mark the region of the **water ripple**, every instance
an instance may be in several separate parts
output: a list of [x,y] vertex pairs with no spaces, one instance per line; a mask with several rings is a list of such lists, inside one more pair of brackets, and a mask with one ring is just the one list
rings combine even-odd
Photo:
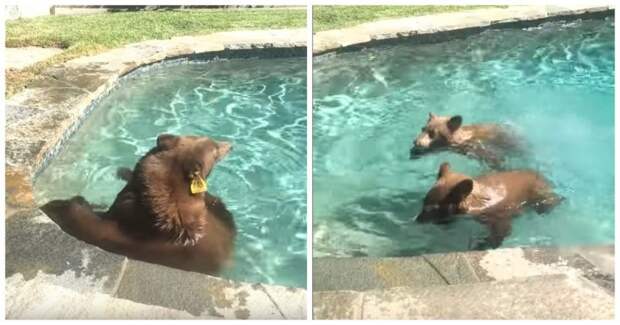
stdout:
[[414,137],[425,123],[429,111],[442,115],[462,114],[466,123],[492,122],[510,125],[525,137],[529,152],[528,156],[509,158],[509,167],[535,169],[549,177],[559,193],[567,198],[566,203],[544,218],[529,214],[515,220],[513,232],[505,246],[611,243],[614,239],[614,160],[613,156],[614,120],[614,41],[613,19],[581,20],[552,22],[529,28],[492,29],[464,38],[436,44],[414,44],[404,41],[398,44],[375,46],[362,51],[344,52],[317,59],[314,64],[313,133],[314,256],[392,256],[464,250],[472,238],[485,235],[485,230],[474,222],[460,222],[447,226],[421,225],[411,222],[420,209],[424,195],[434,181],[437,167],[442,161],[450,161],[454,168],[472,176],[489,171],[480,163],[456,154],[445,152],[414,161],[408,161],[408,152]]

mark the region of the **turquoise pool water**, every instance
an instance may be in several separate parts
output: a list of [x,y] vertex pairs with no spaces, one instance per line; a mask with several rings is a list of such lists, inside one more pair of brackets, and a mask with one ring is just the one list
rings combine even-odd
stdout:
[[234,269],[223,276],[241,281],[270,283],[299,287],[306,287],[306,64],[303,58],[259,58],[253,59],[235,59],[154,66],[129,77],[100,102],[78,131],[72,137],[62,151],[36,179],[35,189],[38,202],[59,198],[65,198],[80,194],[92,203],[110,205],[124,184],[114,176],[119,166],[133,167],[136,161],[153,146],[157,135],[163,133],[205,135],[218,139],[232,141],[235,149],[214,170],[209,179],[209,191],[222,198],[235,217],[238,229]]
[[544,218],[529,211],[513,221],[513,234],[504,241],[503,247],[541,245],[601,244],[614,243],[614,18],[608,18],[549,22],[534,27],[485,30],[481,33],[434,44],[414,44],[410,41],[317,57],[314,64],[313,167],[314,256],[398,256],[437,252],[468,250],[470,238],[485,236],[485,229],[474,221],[466,220],[446,225],[418,224],[412,221],[420,210],[424,195],[434,182],[440,162],[449,161],[453,169],[474,176],[488,172],[489,168],[474,160],[449,152],[430,155],[417,160],[409,160],[409,150],[415,136],[426,122],[429,111],[442,115],[463,115],[464,123],[489,122],[511,125],[527,142],[527,153],[508,161],[509,168],[525,167],[538,170],[553,182],[557,192],[566,197],[566,201]]

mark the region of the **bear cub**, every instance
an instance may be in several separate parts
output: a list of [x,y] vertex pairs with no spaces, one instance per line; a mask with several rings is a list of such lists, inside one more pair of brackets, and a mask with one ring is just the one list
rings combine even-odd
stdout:
[[185,245],[194,245],[205,233],[205,227],[208,220],[213,219],[223,222],[230,228],[234,229],[234,221],[219,198],[210,195],[207,191],[207,179],[215,165],[229,153],[231,146],[228,142],[217,142],[207,137],[161,134],[157,139],[157,145],[138,161],[133,171],[121,168],[118,172],[119,176],[128,182],[117,196],[106,215],[117,220],[121,226],[133,234],[149,238],[155,235],[162,236],[175,243]]
[[490,173],[474,178],[452,171],[448,163],[443,163],[440,167],[436,182],[424,198],[422,211],[418,214],[416,221],[422,223],[428,222],[439,223],[444,223],[452,221],[454,217],[461,215],[469,215],[489,228],[490,234],[483,245],[487,244],[494,248],[499,247],[506,236],[510,235],[512,218],[522,212],[524,208],[530,207],[540,214],[548,212],[562,201],[561,197],[554,193],[550,184],[539,174],[530,170],[518,170]]
[[421,129],[421,133],[415,139],[412,147],[410,150],[410,158],[414,159],[418,158],[427,153],[442,150],[450,150],[465,155],[471,156],[482,161],[495,168],[500,168],[508,152],[521,150],[521,145],[509,129],[496,124],[484,124],[462,125],[463,119],[460,115],[450,116],[438,116],[429,112],[429,117],[425,126]]
[[230,143],[213,141],[207,137],[189,136],[177,136],[164,134],[157,137],[157,145],[138,161],[134,169],[122,168],[118,170],[118,176],[127,182],[107,212],[95,212],[92,207],[84,198],[77,196],[67,200],[53,200],[40,208],[70,235],[108,251],[140,260],[208,274],[218,274],[223,267],[231,265],[236,229],[233,217],[221,200],[207,192],[207,179],[213,168],[231,149]]

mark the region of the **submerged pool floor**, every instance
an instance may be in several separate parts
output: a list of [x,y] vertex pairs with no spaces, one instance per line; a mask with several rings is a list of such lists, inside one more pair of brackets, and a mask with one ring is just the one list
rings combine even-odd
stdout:
[[38,202],[81,195],[94,204],[110,205],[124,184],[116,178],[116,169],[123,166],[132,168],[138,159],[152,147],[158,134],[206,135],[216,139],[232,141],[234,150],[217,165],[209,179],[209,191],[222,198],[235,217],[238,229],[234,268],[223,276],[241,281],[271,283],[304,288],[306,283],[306,66],[304,58],[274,58],[269,59],[235,59],[154,66],[130,76],[100,102],[81,128],[72,137],[62,151],[38,177],[35,182],[35,194]]
[[614,37],[613,16],[605,19],[558,21],[527,28],[491,29],[467,37],[434,44],[414,44],[410,41],[317,57],[314,64],[313,165],[313,235],[315,256],[398,256],[437,252],[468,250],[471,238],[485,236],[485,229],[473,220],[463,220],[448,225],[416,224],[413,220],[420,211],[424,195],[434,182],[440,162],[449,161],[454,170],[474,176],[489,172],[489,168],[472,159],[446,152],[409,161],[409,150],[415,136],[426,122],[429,111],[441,115],[462,115],[464,124],[480,122],[501,123],[514,127],[527,143],[527,153],[508,162],[508,168],[531,168],[539,171],[552,181],[556,191],[567,199],[551,213],[542,217],[529,211],[514,220],[512,235],[504,241],[503,246],[595,244],[614,243]]

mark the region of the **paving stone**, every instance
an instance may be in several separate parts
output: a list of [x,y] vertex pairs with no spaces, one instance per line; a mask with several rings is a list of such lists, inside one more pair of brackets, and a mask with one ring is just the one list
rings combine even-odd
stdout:
[[[614,301],[612,297],[593,284],[579,276],[553,275],[546,275],[514,280],[445,286],[440,286],[418,289],[406,288],[396,288],[379,291],[369,291],[364,293],[362,319],[540,319],[614,319]],[[330,318],[328,313],[325,318]]]
[[608,292],[613,294],[614,288],[614,274],[600,271],[595,265],[579,254],[579,248],[567,247],[560,248],[554,247],[546,247],[544,248],[514,248],[469,252],[463,254],[481,281],[491,281],[521,278],[540,275],[559,274],[570,274],[581,275],[602,287]]
[[292,29],[288,30],[285,29],[281,30],[249,31],[235,31],[214,33],[205,37],[213,43],[218,43],[223,44],[225,48],[229,49],[242,48],[259,48],[278,47],[282,48],[297,47],[306,47],[306,34],[305,29]]
[[[6,279],[6,319],[182,319],[195,318],[190,314],[183,311],[137,303],[128,300],[115,298],[109,294],[104,294],[93,289],[98,285],[97,281],[88,280],[82,277],[77,278],[70,272],[65,273],[61,282],[57,276],[39,272],[35,278],[26,281],[21,273],[16,273]],[[71,285],[67,286],[70,281]]]
[[60,284],[69,289],[83,284],[74,282],[83,279],[88,282],[98,283],[91,290],[102,293],[112,293],[119,277],[124,259],[123,256],[112,254],[78,240],[63,232],[55,223],[39,210],[28,210],[18,212],[13,216],[5,221],[6,229],[6,278],[16,274],[21,274],[24,281],[28,281],[36,277],[40,273],[53,276]]
[[217,317],[229,319],[279,319],[284,317],[266,293],[258,284],[254,285],[235,282],[198,273],[184,271],[139,261],[129,260],[115,297],[143,304],[160,306],[172,309],[185,311],[198,318],[210,318]]
[[465,257],[460,253],[448,253],[446,254],[432,254],[424,256],[428,263],[432,264],[441,275],[450,285],[468,283],[473,283],[480,282],[474,270]]
[[62,52],[64,50],[57,48],[26,47],[22,47],[18,48],[5,48],[5,69],[15,69],[19,70],[35,64],[38,62],[43,61],[53,56]]
[[261,284],[261,288],[266,292],[276,305],[278,309],[283,315],[285,319],[307,319],[306,300],[306,290],[297,288],[289,288],[281,286]]
[[351,291],[328,291],[316,292],[313,293],[313,319],[318,320],[330,319],[347,320],[356,320],[361,319],[362,313],[363,293]]
[[[524,257],[533,263],[540,265],[546,265],[551,267],[555,267],[558,273],[563,272],[563,273],[576,272],[605,289],[610,294],[614,295],[614,273],[605,273],[599,269],[587,259],[580,254],[580,251],[587,251],[587,248],[561,247],[547,247],[543,249],[537,248],[524,248]],[[613,261],[613,254],[611,258]]]
[[586,246],[576,247],[572,248],[573,251],[586,259],[591,263],[599,270],[603,273],[608,274],[615,274],[615,267],[614,262],[615,258],[614,245],[606,245],[604,246]]
[[14,211],[20,208],[35,208],[35,203],[30,175],[30,171],[21,171],[14,167],[6,164],[5,175],[5,187],[6,207],[7,209],[6,214],[6,218],[8,218],[12,215]]
[[430,264],[420,257],[404,258],[331,258],[327,257],[313,259],[313,287],[314,291],[337,290],[352,290],[361,291],[380,288],[387,288],[401,286],[421,287],[447,284],[444,280]]
[[558,16],[573,15],[577,15],[587,13],[606,11],[611,9],[608,5],[586,4],[564,4],[560,6],[552,5],[546,6],[546,10],[549,17]]
[[462,253],[480,281],[492,281],[512,278],[517,277],[523,277],[536,274],[514,272],[514,264],[519,264],[521,269],[527,268],[532,263],[524,259],[524,254],[521,248],[509,248],[505,249],[498,249],[487,251],[473,251]]

